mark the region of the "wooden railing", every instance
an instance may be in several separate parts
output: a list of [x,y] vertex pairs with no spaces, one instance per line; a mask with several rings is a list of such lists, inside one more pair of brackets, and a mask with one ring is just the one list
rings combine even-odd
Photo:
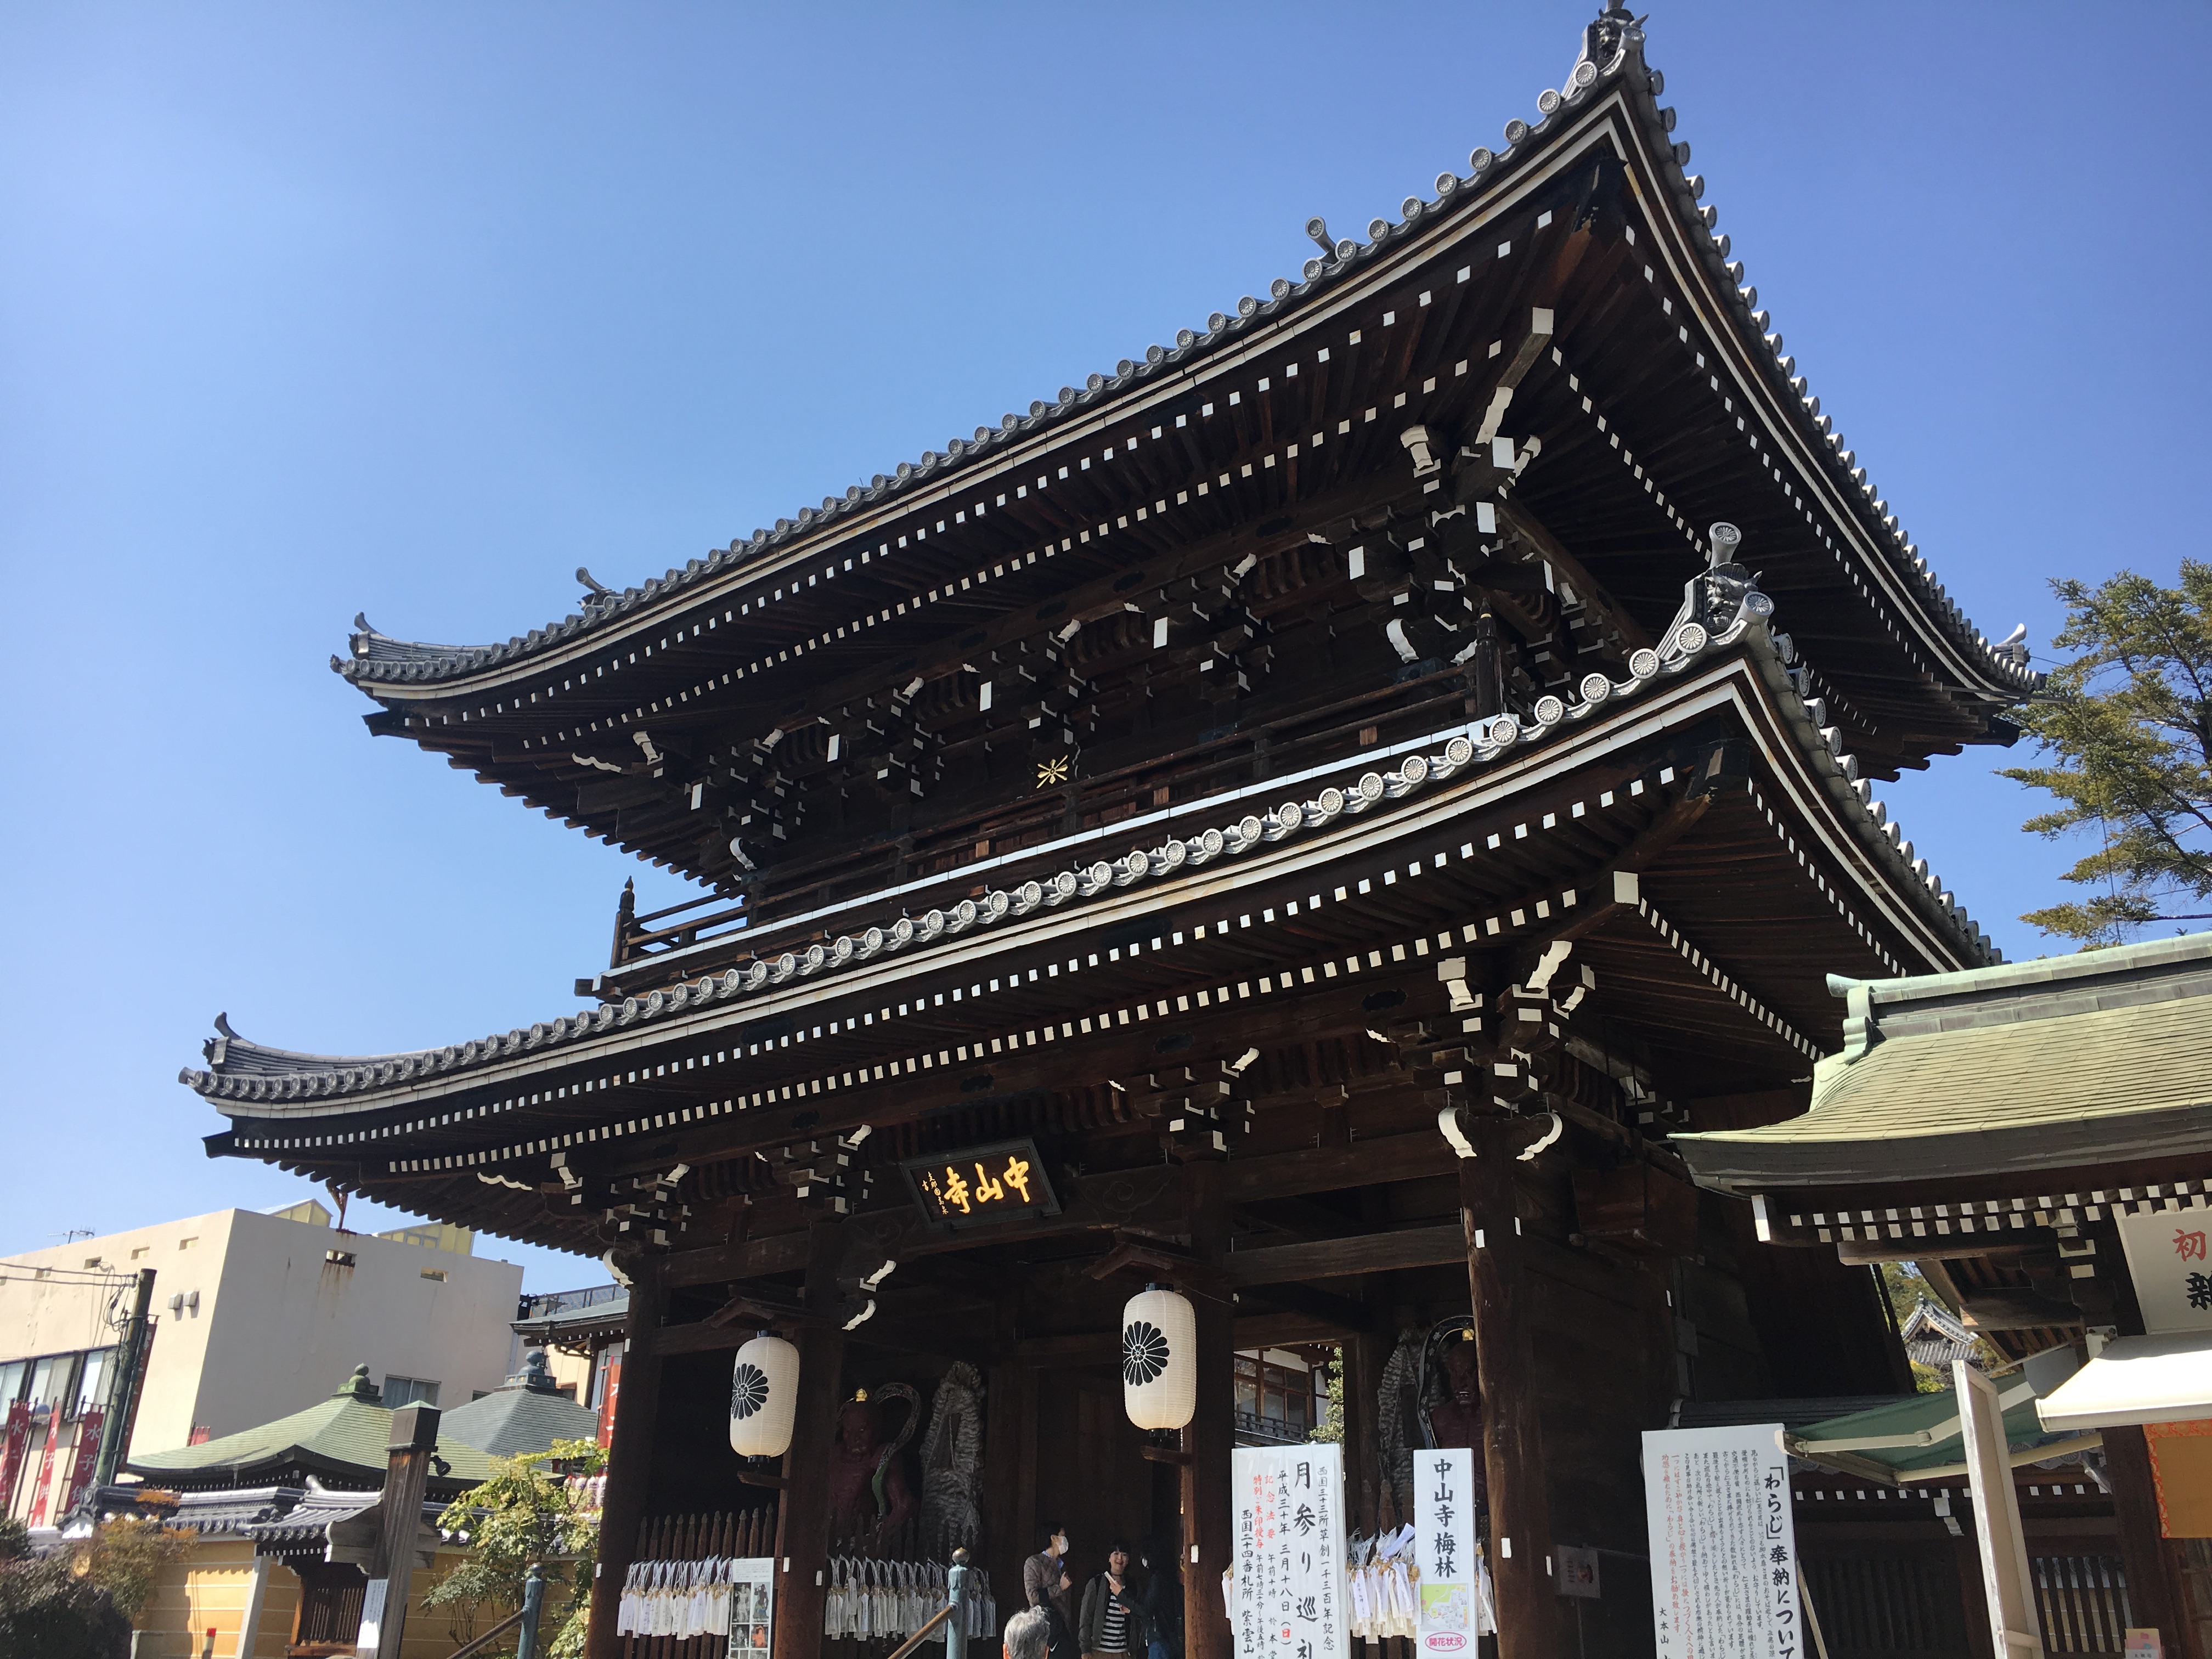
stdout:
[[[1031,797],[997,802],[935,826],[916,839],[878,841],[815,860],[793,860],[774,866],[773,884],[751,905],[725,895],[708,895],[640,916],[626,888],[617,921],[611,968],[618,969],[755,927],[773,927],[781,917],[848,902],[898,882],[955,873],[963,866],[1054,841],[1074,830],[1168,805],[1188,805],[1275,770],[1354,759],[1363,751],[1431,728],[1465,706],[1459,670],[1451,669],[1200,742],[1176,753],[1152,757]],[[750,960],[748,951],[712,953],[716,966]],[[848,932],[866,923],[840,924]]]
[[524,1620],[524,1611],[519,1610],[482,1635],[473,1638],[448,1656],[448,1659],[465,1659],[483,1650],[519,1627]]

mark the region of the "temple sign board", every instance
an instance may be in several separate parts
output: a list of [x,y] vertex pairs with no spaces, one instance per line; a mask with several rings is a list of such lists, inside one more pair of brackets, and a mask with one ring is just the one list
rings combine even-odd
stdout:
[[902,1160],[901,1167],[923,1213],[933,1225],[957,1229],[1025,1216],[1060,1214],[1060,1207],[1033,1139],[1025,1137],[962,1149],[933,1157]]
[[1645,1431],[1643,1437],[1643,1462],[1652,1576],[1655,1638],[1659,1659],[1797,1659],[1812,1650],[1803,1635],[1788,1461],[1781,1443],[1782,1425]]
[[1227,1601],[1238,1659],[1350,1659],[1350,1620],[1346,1575],[1346,1542],[1342,1449],[1337,1444],[1304,1443],[1282,1447],[1237,1448],[1231,1455],[1234,1568]]
[[1482,1615],[1486,1598],[1477,1529],[1473,1452],[1466,1447],[1442,1447],[1416,1451],[1413,1461],[1413,1515],[1415,1559],[1419,1571],[1419,1651],[1424,1655],[1462,1654],[1473,1650],[1478,1636],[1492,1626]]

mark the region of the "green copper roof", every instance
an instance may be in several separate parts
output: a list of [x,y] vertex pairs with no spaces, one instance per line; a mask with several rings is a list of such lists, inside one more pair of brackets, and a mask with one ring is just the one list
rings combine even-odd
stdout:
[[[127,1462],[126,1469],[166,1486],[187,1490],[266,1484],[282,1471],[314,1473],[327,1481],[371,1489],[380,1486],[386,1473],[392,1411],[384,1407],[364,1364],[333,1395],[315,1405],[258,1427],[176,1450],[143,1455]],[[482,1450],[442,1432],[435,1454],[448,1466],[442,1474],[434,1463],[430,1489],[449,1493],[481,1482],[491,1474],[489,1460]]]
[[2200,1151],[2212,1144],[2212,933],[1954,974],[1872,981],[1830,981],[1849,1004],[1844,1051],[1818,1062],[1808,1113],[1765,1127],[1679,1135],[1671,1141],[1704,1183],[1739,1191],[2041,1169]]
[[523,1370],[508,1378],[505,1386],[447,1414],[440,1427],[494,1456],[510,1456],[543,1453],[557,1439],[592,1439],[597,1434],[597,1413],[559,1392],[549,1374],[544,1349],[530,1350]]
[[[1796,1455],[1844,1472],[1891,1484],[1954,1476],[1964,1472],[1963,1437],[1957,1395],[1946,1390],[1809,1425],[1785,1438],[1785,1447]],[[2037,1416],[2034,1390],[2019,1379],[2005,1379],[2000,1396],[2008,1443],[2013,1448],[2035,1448],[2058,1437],[2046,1435]]]

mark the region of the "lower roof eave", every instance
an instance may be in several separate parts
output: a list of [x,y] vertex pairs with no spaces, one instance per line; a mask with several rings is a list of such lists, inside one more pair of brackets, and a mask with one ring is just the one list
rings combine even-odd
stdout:
[[1772,1131],[1739,1131],[1675,1135],[1668,1143],[1683,1157],[1698,1184],[1737,1196],[1949,1178],[2004,1176],[2011,1173],[2130,1163],[2146,1158],[2203,1154],[2212,1143],[2212,1103],[2124,1117],[2094,1116],[1945,1134],[1869,1136],[1863,1139],[1786,1140],[1771,1138]]

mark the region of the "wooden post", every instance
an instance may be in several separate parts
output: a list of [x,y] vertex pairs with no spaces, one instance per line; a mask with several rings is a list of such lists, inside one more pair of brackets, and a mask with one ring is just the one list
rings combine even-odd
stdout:
[[380,1533],[371,1562],[357,1645],[362,1659],[399,1659],[423,1500],[441,1413],[435,1407],[417,1404],[398,1409],[391,1419],[388,1443],[389,1463],[380,1504]]
[[257,1638],[264,1611],[270,1558],[259,1553],[257,1547],[252,1565],[246,1605],[241,1613],[240,1634],[236,1650],[237,1659],[254,1659]]
[[[817,1659],[823,1642],[831,1496],[826,1472],[842,1405],[844,1330],[833,1321],[806,1324],[794,1336],[799,1352],[799,1388],[792,1445],[784,1467],[792,1481],[781,1496],[781,1516],[772,1642],[774,1659]],[[804,1305],[810,1316],[828,1317],[839,1304],[838,1272],[842,1251],[842,1227],[836,1221],[816,1221],[811,1227]]]
[[[997,1310],[996,1350],[1002,1358],[990,1367],[987,1378],[982,1549],[978,1553],[994,1584],[1007,1587],[1001,1594],[1019,1595],[1021,1563],[1030,1551],[1030,1533],[1036,1523],[1035,1484],[1037,1371],[1012,1358],[1018,1336],[1018,1293],[1011,1290],[1000,1297]],[[1009,1599],[1005,1610],[1009,1616],[1019,1605]]]
[[1460,1198],[1466,1235],[1479,1382],[1484,1420],[1484,1457],[1492,1544],[1491,1563],[1496,1582],[1499,1659],[1555,1659],[1560,1647],[1557,1594],[1550,1570],[1553,1547],[1539,1418],[1539,1401],[1529,1327],[1534,1311],[1528,1293],[1517,1211],[1516,1158],[1530,1143],[1535,1126],[1522,1119],[1463,1115],[1461,1120],[1475,1154],[1459,1162]]
[[2106,1473],[2111,1485],[2121,1555],[2134,1626],[2157,1628],[2168,1659],[2203,1659],[2191,1621],[2181,1617],[2185,1603],[2172,1566],[2170,1546],[2164,1538],[2148,1439],[2141,1426],[2107,1426],[2102,1431]]
[[[1186,1659],[1231,1659],[1231,1628],[1222,1593],[1221,1573],[1232,1564],[1231,1455],[1234,1441],[1233,1305],[1222,1290],[1191,1294],[1195,1314],[1197,1394],[1194,1418],[1182,1436],[1187,1460],[1179,1471],[1182,1524]],[[1185,1167],[1185,1188],[1194,1254],[1202,1264],[1213,1265],[1226,1253],[1228,1224],[1217,1161],[1194,1161]]]
[[1340,1379],[1346,1487],[1353,1530],[1371,1531],[1379,1527],[1380,1455],[1378,1395],[1381,1374],[1392,1346],[1388,1333],[1374,1331],[1348,1336],[1340,1347]]
[[623,1640],[617,1629],[623,1583],[636,1556],[640,1530],[647,1516],[663,1364],[654,1347],[665,1304],[663,1259],[645,1255],[627,1265],[630,1280],[620,1392],[617,1397],[602,1511],[599,1552],[587,1625],[585,1659],[622,1659]]

